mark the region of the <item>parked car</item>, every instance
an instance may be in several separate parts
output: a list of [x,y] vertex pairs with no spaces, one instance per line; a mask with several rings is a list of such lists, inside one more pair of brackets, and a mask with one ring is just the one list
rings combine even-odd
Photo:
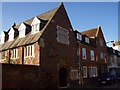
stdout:
[[117,81],[117,77],[116,76],[111,74],[112,73],[107,72],[109,73],[103,73],[100,77],[98,81],[99,81],[99,84],[110,84],[118,82]]

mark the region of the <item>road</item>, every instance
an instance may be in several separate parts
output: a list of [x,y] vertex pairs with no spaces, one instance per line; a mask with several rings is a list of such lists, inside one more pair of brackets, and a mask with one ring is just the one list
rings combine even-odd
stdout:
[[116,82],[118,83],[107,85],[86,85],[78,87],[79,88],[119,88],[120,90],[120,82]]

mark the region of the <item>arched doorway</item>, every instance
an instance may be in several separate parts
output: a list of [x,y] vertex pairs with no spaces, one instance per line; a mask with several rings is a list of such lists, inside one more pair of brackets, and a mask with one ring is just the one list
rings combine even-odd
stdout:
[[59,69],[59,86],[62,87],[66,87],[67,85],[67,73],[66,68],[63,67]]

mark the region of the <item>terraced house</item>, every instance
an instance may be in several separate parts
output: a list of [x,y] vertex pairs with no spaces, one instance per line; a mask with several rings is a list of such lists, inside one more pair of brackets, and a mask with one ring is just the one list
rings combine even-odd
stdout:
[[81,75],[80,76],[80,83],[85,84],[93,82],[96,83],[97,77],[101,75],[102,73],[107,72],[107,63],[106,61],[107,57],[106,59],[107,51],[106,44],[103,33],[102,32],[101,26],[97,26],[99,27],[95,28],[81,32],[75,31],[76,36],[79,47],[78,45],[78,60],[80,60],[79,65],[79,70]]

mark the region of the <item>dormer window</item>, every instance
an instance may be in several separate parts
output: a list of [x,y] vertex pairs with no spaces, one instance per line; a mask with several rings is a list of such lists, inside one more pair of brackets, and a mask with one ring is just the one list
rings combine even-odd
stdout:
[[3,31],[2,32],[0,36],[0,44],[4,43],[5,37],[5,35]]
[[85,37],[85,42],[88,43],[89,43],[89,38],[87,37]]
[[77,34],[77,38],[78,40],[82,40],[82,35],[78,33]]
[[32,32],[35,33],[39,32],[40,26],[40,24],[38,23],[34,25],[32,25]]
[[32,34],[38,33],[40,30],[40,20],[36,17],[35,17],[32,22],[31,24],[32,28]]
[[14,39],[14,31],[13,27],[11,27],[9,33],[8,32],[9,36],[9,41],[15,40]]
[[26,27],[24,23],[22,23],[18,29],[19,33],[19,38],[25,37],[25,33]]

